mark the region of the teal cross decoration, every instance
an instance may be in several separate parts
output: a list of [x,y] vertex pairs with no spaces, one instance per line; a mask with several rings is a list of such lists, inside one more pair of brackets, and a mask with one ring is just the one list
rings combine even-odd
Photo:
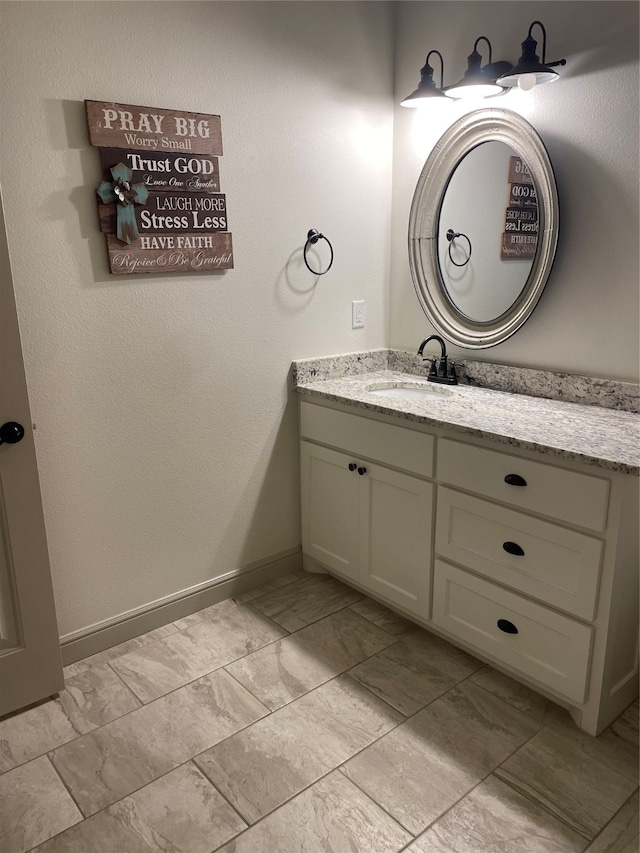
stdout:
[[134,211],[134,204],[146,204],[149,194],[148,190],[143,183],[132,184],[132,170],[121,162],[110,169],[114,182],[103,181],[97,189],[97,193],[104,204],[116,202],[117,216],[117,238],[128,245],[139,237],[139,233]]

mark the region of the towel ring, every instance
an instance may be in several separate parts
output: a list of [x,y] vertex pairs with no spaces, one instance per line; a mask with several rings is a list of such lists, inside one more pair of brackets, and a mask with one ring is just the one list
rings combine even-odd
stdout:
[[[469,263],[472,251],[471,242],[467,235],[459,232],[455,232],[450,228],[446,233],[446,237],[449,242],[448,254],[451,261],[456,267],[462,267]],[[462,236],[467,242],[469,247],[467,259],[461,263],[457,263],[453,258],[451,252],[454,239]]]
[[[307,240],[304,247],[303,256],[305,264],[311,273],[315,275],[323,275],[328,272],[332,265],[334,257],[333,248],[328,238],[315,229],[309,229],[307,236]],[[331,254],[329,263],[326,269],[322,271],[315,271],[309,264],[307,258],[307,251],[310,244],[312,245],[318,242],[320,239],[324,239],[328,244]]]

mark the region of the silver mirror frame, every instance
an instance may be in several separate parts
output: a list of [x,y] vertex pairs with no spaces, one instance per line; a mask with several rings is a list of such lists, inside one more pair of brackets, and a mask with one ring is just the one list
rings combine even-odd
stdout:
[[[492,347],[503,342],[516,332],[531,315],[547,282],[555,256],[559,229],[559,208],[556,183],[548,153],[534,128],[518,114],[502,109],[483,109],[463,116],[443,134],[426,161],[418,181],[411,206],[408,234],[410,268],[415,289],[422,308],[435,329],[449,341],[464,348],[475,349]],[[438,242],[438,224],[442,201],[452,174],[464,156],[480,144],[489,141],[502,142],[514,149],[525,161],[533,177],[538,197],[539,232],[537,249],[528,278],[519,296],[510,308],[495,320],[483,322],[474,321],[462,314],[453,304],[444,287],[437,256]]]

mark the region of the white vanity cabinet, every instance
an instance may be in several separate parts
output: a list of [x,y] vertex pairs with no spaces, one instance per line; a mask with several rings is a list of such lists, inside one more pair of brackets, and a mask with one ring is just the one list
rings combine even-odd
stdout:
[[[433,484],[426,478],[433,471],[433,438],[427,434],[365,419],[326,408],[301,403],[301,427],[302,539],[304,556],[311,559],[414,615],[424,616],[428,610],[430,587],[432,548]],[[330,449],[322,444],[336,444],[341,450]],[[419,475],[406,473],[413,467]]]
[[305,567],[326,569],[568,707],[581,728],[596,735],[637,696],[638,654],[638,478],[602,468],[496,444],[384,415],[350,412],[333,405],[300,401],[302,492],[302,542]]

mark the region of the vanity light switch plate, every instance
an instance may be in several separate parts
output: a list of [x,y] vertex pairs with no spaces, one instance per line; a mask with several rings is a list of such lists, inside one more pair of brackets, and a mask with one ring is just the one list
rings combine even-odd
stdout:
[[352,301],[352,328],[363,328],[365,324],[365,304],[364,300]]

